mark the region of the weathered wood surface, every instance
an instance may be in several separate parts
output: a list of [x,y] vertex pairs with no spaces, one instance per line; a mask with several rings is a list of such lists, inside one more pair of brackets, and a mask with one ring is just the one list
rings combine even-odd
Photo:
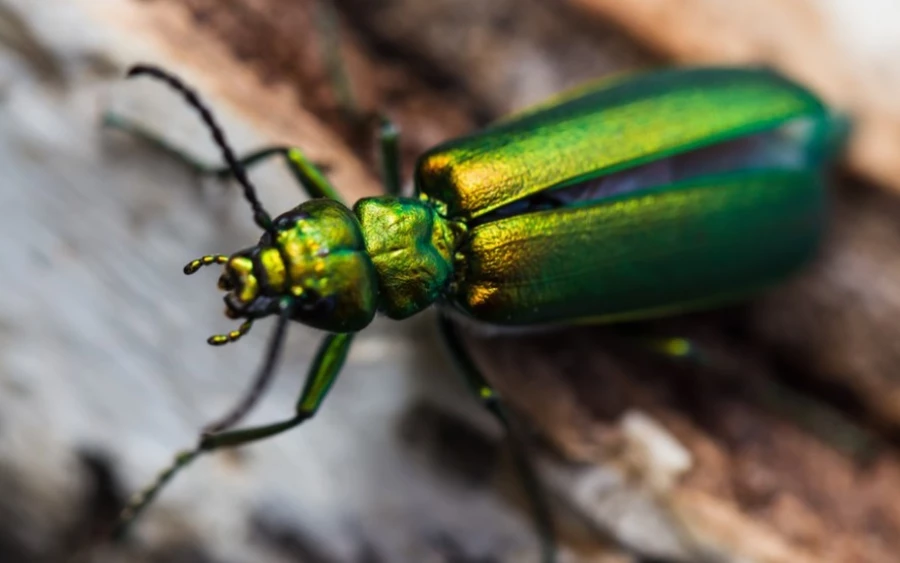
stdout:
[[[97,116],[108,106],[141,119],[205,159],[217,158],[201,127],[173,94],[150,82],[116,85],[126,65],[142,59],[164,64],[189,77],[217,109],[240,149],[272,141],[295,142],[327,168],[348,199],[377,191],[366,134],[342,120],[326,77],[312,3],[269,0],[48,1],[3,0],[0,156],[4,163],[2,240],[4,263],[0,368],[0,514],[6,516],[0,559],[57,561],[64,552],[91,547],[101,560],[272,561],[535,561],[535,543],[520,494],[507,470],[496,426],[468,400],[438,345],[428,316],[405,323],[379,322],[361,337],[346,372],[315,422],[276,441],[204,459],[166,492],[129,545],[109,550],[90,540],[118,499],[145,480],[239,394],[256,364],[266,335],[264,325],[232,349],[204,349],[204,336],[225,329],[211,274],[183,280],[179,266],[196,255],[243,247],[256,237],[238,193],[195,182],[177,162],[139,142],[96,128]],[[644,333],[692,338],[704,352],[701,365],[651,356],[621,329],[585,328],[549,335],[470,340],[495,383],[536,433],[535,449],[558,512],[567,561],[631,561],[646,557],[677,561],[895,561],[900,548],[900,465],[897,458],[900,283],[900,208],[894,196],[848,175],[836,175],[835,224],[821,259],[802,276],[754,301],[728,310],[649,324]],[[349,71],[364,108],[384,108],[402,126],[406,170],[420,149],[573,84],[602,73],[662,62],[634,40],[666,54],[657,35],[631,24],[632,38],[568,5],[542,1],[339,0]],[[296,329],[274,394],[251,420],[275,420],[288,412],[316,342],[313,331]],[[866,75],[864,93],[844,93],[854,111],[864,114],[898,93],[890,81]],[[272,210],[296,204],[296,190],[275,165],[257,175]],[[894,182],[881,153],[856,137],[852,163],[871,178]],[[773,44],[794,29],[788,12],[769,7]],[[715,33],[703,38],[675,24],[698,53],[715,53]],[[790,73],[806,60],[788,48],[774,59]],[[850,40],[834,27],[818,30],[829,45]],[[767,4],[732,1],[737,14]]]
[[849,163],[860,174],[895,190],[900,189],[900,115],[896,93],[900,87],[900,66],[898,62],[900,7],[890,2],[821,2],[814,0],[766,0],[734,2],[730,0],[637,0],[625,3],[614,0],[568,0],[566,4],[604,20],[616,22],[657,52],[680,62],[715,64],[763,64],[779,68],[813,87],[830,103],[853,116],[857,129],[849,149]]
[[[471,402],[439,345],[429,315],[403,324],[380,320],[358,340],[344,374],[310,429],[252,448],[202,459],[167,490],[128,543],[114,549],[100,543],[99,534],[123,498],[153,477],[178,449],[192,445],[201,426],[227,409],[244,389],[259,360],[270,326],[263,322],[241,344],[214,350],[203,343],[208,335],[228,328],[212,271],[185,278],[180,267],[196,255],[245,247],[259,236],[237,191],[197,179],[169,156],[121,133],[100,129],[101,116],[108,108],[138,118],[204,159],[219,160],[206,133],[178,96],[149,79],[123,85],[126,67],[140,61],[160,63],[190,79],[216,109],[238,150],[270,142],[295,141],[329,169],[350,199],[378,189],[370,171],[323,121],[303,109],[292,86],[267,84],[186,10],[172,3],[21,0],[2,2],[0,137],[3,260],[0,419],[0,561],[205,561],[251,562],[324,561],[535,560],[536,546],[529,520],[502,495],[503,457],[496,425]],[[277,421],[290,413],[320,335],[296,326],[274,390],[248,422]],[[299,201],[297,188],[278,165],[254,173],[270,208],[285,210]],[[302,38],[312,31],[302,19],[291,35]]]

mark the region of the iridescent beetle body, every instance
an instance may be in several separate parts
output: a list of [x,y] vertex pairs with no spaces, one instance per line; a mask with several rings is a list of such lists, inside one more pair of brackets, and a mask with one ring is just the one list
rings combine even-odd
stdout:
[[[701,69],[659,72],[612,84],[431,150],[420,159],[415,172],[417,199],[387,196],[362,199],[350,210],[332,202],[311,200],[275,221],[295,279],[321,300],[316,318],[297,318],[313,327],[336,332],[359,331],[372,319],[375,307],[393,319],[404,319],[439,301],[477,320],[500,325],[614,321],[656,316],[708,306],[749,294],[782,279],[813,255],[825,225],[825,168],[833,143],[835,123],[823,105],[806,91],[772,73],[759,70]],[[272,260],[263,277],[280,281],[264,298],[274,299],[284,292],[280,262]],[[240,300],[237,292],[228,303],[257,311],[257,304]],[[650,102],[669,104],[666,111],[647,109]],[[683,114],[707,116],[709,120],[683,120]]]
[[[399,197],[395,133],[386,126],[382,146],[388,195],[366,198],[347,208],[321,173],[297,149],[276,146],[237,160],[208,111],[182,82],[153,67],[137,67],[132,74],[151,74],[180,90],[204,117],[253,210],[258,225],[266,231],[257,245],[234,254],[205,256],[188,264],[186,274],[210,264],[225,264],[220,281],[229,317],[247,319],[239,330],[209,339],[215,345],[237,340],[255,319],[276,314],[280,318],[266,360],[249,394],[226,418],[209,427],[196,448],[186,452],[125,510],[123,523],[145,507],[169,478],[203,451],[248,443],[295,427],[315,413],[340,370],[355,333],[367,327],[378,311],[393,319],[404,319],[436,304],[486,324],[520,326],[619,321],[664,315],[711,306],[748,295],[785,278],[815,254],[826,223],[826,172],[846,134],[846,125],[805,89],[764,69],[681,69],[619,76],[559,97],[470,136],[446,142],[421,156],[415,169],[415,197]],[[273,373],[287,322],[293,320],[328,332],[291,419],[261,427],[228,431],[252,406]],[[273,155],[282,155],[312,199],[273,220],[264,211],[242,169]],[[510,426],[497,396],[480,374],[446,317],[441,317],[442,333],[477,396]],[[545,508],[534,498],[544,538],[552,535]],[[545,542],[544,561],[553,560],[551,542]],[[521,462],[526,476],[534,487],[526,462]]]

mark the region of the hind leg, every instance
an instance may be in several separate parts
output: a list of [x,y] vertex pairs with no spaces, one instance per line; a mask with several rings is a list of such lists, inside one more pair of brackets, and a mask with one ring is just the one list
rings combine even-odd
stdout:
[[556,559],[556,542],[553,521],[543,488],[529,456],[522,433],[497,393],[486,381],[462,341],[453,322],[442,314],[439,319],[439,329],[444,341],[471,390],[483,405],[498,418],[506,431],[514,461],[525,491],[530,502],[537,530],[540,538],[543,563],[554,563]]

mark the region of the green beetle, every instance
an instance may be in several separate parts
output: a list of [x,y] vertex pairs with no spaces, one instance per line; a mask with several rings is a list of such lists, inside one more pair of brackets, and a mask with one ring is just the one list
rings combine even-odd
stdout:
[[[377,312],[402,320],[433,305],[490,325],[524,326],[623,321],[671,314],[712,306],[752,294],[795,271],[815,254],[826,223],[826,173],[845,137],[847,126],[806,89],[765,69],[705,68],[675,69],[617,76],[574,91],[471,135],[442,144],[421,155],[415,168],[415,197],[400,197],[395,130],[386,122],[381,130],[387,195],[362,199],[349,209],[324,177],[296,148],[274,146],[237,160],[208,110],[182,81],[155,67],[138,66],[129,75],[149,75],[164,80],[184,94],[210,127],[229,167],[221,171],[237,178],[264,234],[256,245],[231,255],[205,255],[184,267],[189,274],[210,263],[225,266],[218,285],[224,291],[227,316],[246,320],[239,330],[210,338],[212,345],[235,341],[259,318],[275,314],[279,318],[265,361],[249,393],[228,416],[208,428],[196,449],[181,453],[156,482],[136,496],[123,515],[122,524],[132,519],[174,473],[204,451],[248,443],[295,427],[315,413],[340,370],[355,333],[367,327]],[[252,406],[273,374],[287,325],[292,319],[327,332],[291,419],[267,426],[228,431]],[[243,169],[276,154],[283,157],[311,199],[273,220],[262,207]],[[478,396],[505,420],[498,398],[478,372],[446,316],[440,316],[443,333]],[[549,535],[545,514],[542,533]]]

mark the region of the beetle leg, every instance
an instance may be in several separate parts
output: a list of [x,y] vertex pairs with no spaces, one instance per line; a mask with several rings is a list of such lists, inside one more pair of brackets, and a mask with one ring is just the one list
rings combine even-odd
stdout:
[[321,344],[316,357],[309,370],[304,388],[296,404],[295,414],[292,418],[272,424],[224,432],[204,433],[196,449],[179,451],[171,465],[163,470],[151,484],[134,495],[120,514],[112,534],[114,538],[121,538],[127,530],[129,526],[155,498],[161,490],[179,471],[187,466],[201,454],[225,447],[237,447],[271,437],[298,426],[315,414],[337,377],[344,363],[354,335],[350,334],[333,334],[326,337]]
[[304,387],[295,406],[295,416],[288,420],[268,425],[225,432],[210,432],[203,434],[197,451],[210,451],[223,447],[233,447],[242,445],[275,435],[298,425],[314,415],[324,400],[344,365],[354,334],[329,334],[321,343],[315,359],[309,369]]
[[[870,432],[843,416],[829,405],[814,399],[802,396],[796,391],[778,381],[765,378],[751,378],[746,384],[743,394],[764,407],[787,419],[816,436],[823,442],[861,463],[865,463],[878,450],[877,439]],[[736,366],[723,354],[714,349],[704,348],[693,341],[679,337],[653,337],[639,337],[638,343],[650,351],[675,361],[725,374],[737,375]],[[747,370],[748,364],[742,364],[740,369]]]
[[337,103],[346,119],[352,123],[369,126],[372,117],[376,117],[379,123],[379,143],[381,174],[386,193],[390,195],[400,195],[401,186],[398,147],[398,129],[385,115],[374,116],[361,109],[355,96],[340,47],[340,33],[339,20],[336,8],[331,0],[317,2],[318,27],[321,33],[323,62],[327,70]]
[[706,364],[706,357],[701,348],[693,341],[689,339],[681,337],[665,337],[649,336],[647,337],[638,337],[638,341],[640,345],[655,353],[674,359],[690,361],[697,364]]
[[[299,148],[287,146],[272,146],[262,148],[242,156],[238,161],[246,168],[250,168],[276,156],[283,156],[290,171],[309,197],[314,198],[326,198],[342,202],[342,198],[331,184],[319,167],[306,157]],[[192,165],[200,174],[215,176],[223,180],[230,178],[232,174],[230,169],[226,167],[221,168],[204,166],[199,167]]]
[[355,333],[347,333],[343,334],[329,334],[323,341],[320,346],[315,359],[309,371],[305,385],[295,408],[298,415],[312,416],[318,409],[342,369],[354,337]]
[[[286,146],[273,146],[263,148],[241,156],[238,161],[246,170],[275,156],[283,156],[291,172],[310,197],[325,197],[341,201],[340,197],[320,169],[297,148]],[[196,173],[205,176],[214,176],[223,181],[232,177],[232,170],[228,167],[212,166],[197,159],[189,153],[178,148],[147,128],[132,120],[108,111],[103,118],[103,126],[121,130],[141,139],[169,155],[183,162]]]
[[351,121],[363,121],[365,117],[359,108],[340,48],[340,28],[338,14],[332,0],[316,1],[317,26],[322,40],[322,62],[325,67],[339,107],[346,118]]
[[[342,202],[342,198],[328,180],[318,166],[306,157],[299,148],[287,146],[272,146],[262,148],[242,156],[238,161],[246,168],[250,168],[276,156],[283,156],[290,171],[309,197],[314,198],[327,198]],[[229,168],[208,167],[196,168],[199,173],[214,176],[223,180],[230,178],[232,174]]]
[[282,150],[290,171],[311,198],[326,198],[344,203],[342,198],[317,166],[302,153],[299,148],[285,147]]
[[[317,165],[307,158],[299,148],[286,146],[270,146],[242,156],[238,161],[246,168],[250,168],[275,156],[283,156],[291,173],[310,198],[327,198],[342,202],[342,198],[328,180],[321,170],[322,164]],[[400,195],[401,187],[398,143],[399,133],[397,127],[386,116],[379,116],[379,146],[382,182],[387,195]],[[212,167],[202,164],[151,136],[144,132],[136,131],[141,136],[147,138],[165,150],[184,161],[199,174],[214,176],[220,179],[228,179],[232,174],[228,167]]]
[[102,117],[102,126],[123,131],[149,144],[164,153],[183,162],[193,170],[200,174],[213,174],[220,170],[199,161],[189,153],[179,148],[148,128],[135,121],[108,110]]
[[526,493],[531,503],[536,526],[540,537],[543,563],[554,563],[556,559],[556,545],[553,521],[543,488],[528,455],[526,445],[521,432],[495,390],[487,383],[461,339],[453,322],[446,315],[439,315],[440,333],[456,364],[471,389],[486,408],[498,418],[506,431],[514,461]]
[[[292,174],[310,198],[326,198],[343,201],[337,192],[327,179],[318,166],[308,159],[299,148],[285,146],[270,146],[245,154],[237,160],[246,170],[273,157],[283,156]],[[197,159],[187,152],[178,148],[147,128],[136,122],[109,111],[103,117],[103,126],[119,129],[143,140],[169,155],[181,161],[199,175],[216,177],[221,180],[230,179],[233,174],[230,167],[212,166]]]
[[[274,333],[270,339],[263,364],[254,378],[250,387],[237,404],[218,420],[206,426],[204,430],[206,434],[217,433],[235,425],[249,412],[268,387],[274,376],[286,336],[287,326],[293,313],[293,309],[288,299],[279,304],[281,308]],[[228,335],[225,335],[225,342],[216,342],[217,335],[209,338],[208,343],[214,345],[228,343]],[[234,340],[240,337],[238,334]]]
[[400,173],[399,144],[399,131],[395,124],[387,117],[383,115],[380,117],[379,138],[379,148],[382,179],[385,190],[388,195],[400,196],[402,187]]

